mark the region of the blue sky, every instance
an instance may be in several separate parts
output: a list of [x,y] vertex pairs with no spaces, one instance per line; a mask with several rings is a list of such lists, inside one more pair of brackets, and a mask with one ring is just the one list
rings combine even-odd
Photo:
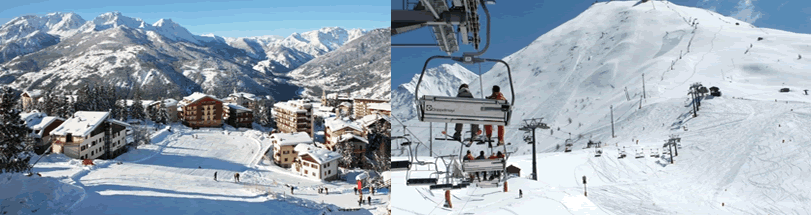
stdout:
[[[540,36],[578,15],[592,5],[596,1],[529,0],[525,1],[515,0],[497,0],[496,5],[489,5],[493,25],[491,31],[492,36],[490,49],[481,57],[501,59],[521,49]],[[754,24],[755,26],[809,34],[810,30],[810,0],[671,0],[671,2],[679,5],[704,8]],[[392,48],[392,89],[396,88],[401,84],[408,82],[415,74],[419,74],[426,59],[434,55],[447,55],[436,48]],[[428,28],[417,30],[392,37],[392,44],[405,43],[435,43]],[[392,9],[402,9],[403,0],[391,0]],[[454,63],[450,61],[434,60],[428,67],[434,67],[444,63]],[[462,45],[460,51],[454,55],[473,50],[470,45]],[[475,65],[463,65],[473,72],[478,73],[480,69]],[[494,64],[482,64],[482,73],[488,71]],[[482,21],[485,19],[483,14]]]
[[287,36],[295,32],[301,32],[336,26],[348,29],[353,28],[374,29],[390,26],[390,5],[380,0],[354,0],[346,1],[324,0],[274,1],[260,1],[210,0],[206,1],[192,0],[171,1],[167,0],[140,0],[126,1],[108,0],[72,1],[26,0],[1,0],[0,5],[0,23],[4,24],[14,18],[24,15],[42,15],[53,12],[73,12],[78,14],[84,19],[88,21],[105,12],[118,11],[127,17],[139,18],[151,24],[162,18],[169,18],[183,26],[195,35],[212,33],[219,36],[236,37],[271,35]]

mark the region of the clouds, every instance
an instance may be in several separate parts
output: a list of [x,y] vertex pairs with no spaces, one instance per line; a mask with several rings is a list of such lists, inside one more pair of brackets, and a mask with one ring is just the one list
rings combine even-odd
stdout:
[[748,23],[753,23],[757,20],[763,16],[762,12],[756,10],[754,3],[753,5],[753,0],[740,0],[737,5],[735,10],[731,12],[730,16]]

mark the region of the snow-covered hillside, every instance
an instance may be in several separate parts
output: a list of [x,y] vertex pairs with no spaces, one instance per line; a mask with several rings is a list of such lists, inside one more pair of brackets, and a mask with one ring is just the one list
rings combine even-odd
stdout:
[[[531,146],[523,142],[522,119],[543,117],[553,130],[538,130],[536,139],[543,158],[539,165],[540,182],[512,179],[511,195],[490,195],[496,188],[477,190],[473,188],[455,191],[456,199],[469,199],[470,203],[453,213],[508,213],[512,210],[539,204],[559,205],[560,213],[659,214],[708,214],[741,213],[761,214],[810,213],[810,97],[802,92],[810,87],[812,42],[809,35],[762,28],[703,9],[681,6],[668,2],[611,1],[596,3],[577,17],[543,35],[526,47],[505,58],[511,66],[516,94],[514,114],[506,133],[507,150],[515,153],[509,162],[519,164],[523,176],[530,173],[529,156]],[[625,146],[632,156],[635,149],[659,150],[670,134],[680,135],[682,142],[675,165],[655,158],[617,160],[617,150]],[[432,201],[421,201],[420,193],[430,196],[425,190],[397,187],[393,206],[409,212],[415,205],[436,206],[441,194],[434,190]],[[696,82],[721,88],[722,97],[705,97],[696,118],[690,117],[689,85]],[[496,66],[483,76],[485,90],[495,84],[509,89],[504,67]],[[460,143],[436,141],[431,144],[435,155],[458,154]],[[429,133],[428,124],[410,120],[407,128],[428,145]],[[589,150],[583,150],[589,140],[603,142],[607,153],[602,157],[592,157]],[[581,175],[591,177],[589,197],[584,199],[580,182]],[[563,153],[564,143],[570,137],[574,142],[573,153]],[[403,105],[394,106],[395,115],[408,114],[411,109]],[[409,154],[393,145],[393,157]],[[484,145],[475,145],[470,151],[490,151]],[[525,199],[517,199],[516,189],[525,189]],[[415,196],[411,201],[400,199],[399,193]],[[394,125],[393,134],[403,134],[403,128]],[[445,126],[435,122],[435,136]],[[428,155],[428,147],[421,146],[420,155]],[[428,210],[413,212],[422,214],[444,212]],[[614,116],[614,139],[612,133],[610,115]],[[479,81],[473,81],[471,89],[479,89]],[[644,79],[646,99],[641,99]],[[790,88],[788,93],[778,92],[783,87]],[[593,206],[593,212],[579,210]],[[446,85],[435,90],[449,90]]]
[[[456,64],[443,64],[434,68],[428,68],[421,84],[420,95],[426,95],[456,96],[458,87],[464,83],[471,84],[479,81],[478,76],[461,65]],[[401,120],[405,120],[414,119],[417,115],[414,103],[414,90],[419,78],[420,74],[416,74],[409,83],[400,85],[396,90],[392,92],[392,105],[394,110],[393,114]],[[477,97],[481,96],[479,87],[475,89],[471,88],[472,93]]]
[[308,62],[287,75],[293,79],[292,83],[305,88],[304,95],[320,97],[323,90],[328,93],[338,92],[342,93],[351,92],[353,97],[358,97],[382,99],[389,99],[391,95],[391,69],[390,28],[373,30],[335,50]]
[[327,27],[286,37],[268,36],[237,38],[226,38],[213,35],[194,35],[181,25],[169,19],[162,19],[152,24],[146,23],[140,19],[125,16],[119,12],[103,13],[89,22],[73,13],[54,13],[43,16],[25,16],[16,18],[0,27],[0,84],[7,84],[23,89],[51,89],[59,91],[72,91],[86,83],[99,83],[115,85],[126,92],[134,87],[140,87],[147,98],[168,97],[177,97],[200,91],[223,97],[234,90],[274,96],[278,100],[286,100],[294,97],[301,87],[289,84],[285,73],[313,59],[335,50],[353,40],[366,34],[366,30],[358,29],[347,30],[337,27]]
[[[270,161],[263,159],[264,153],[271,148],[271,142],[263,132],[252,130],[191,129],[176,123],[171,130],[164,128],[153,134],[151,144],[143,145],[112,160],[94,160],[94,166],[83,166],[81,160],[71,159],[59,154],[47,155],[34,166],[33,171],[43,175],[26,177],[19,173],[0,174],[0,184],[16,185],[12,189],[4,186],[0,195],[0,213],[17,214],[254,214],[258,213],[291,214],[383,214],[389,201],[389,192],[385,189],[378,190],[374,196],[365,191],[364,197],[372,196],[372,204],[357,205],[357,196],[353,191],[354,183],[339,180],[327,182],[302,176],[290,170],[271,165]],[[328,188],[329,195],[317,192],[320,187]],[[235,172],[241,174],[239,183],[234,177]],[[359,210],[355,211],[338,211],[343,208]],[[290,193],[290,186],[295,187],[294,194]],[[350,173],[350,178],[354,179],[354,174]]]

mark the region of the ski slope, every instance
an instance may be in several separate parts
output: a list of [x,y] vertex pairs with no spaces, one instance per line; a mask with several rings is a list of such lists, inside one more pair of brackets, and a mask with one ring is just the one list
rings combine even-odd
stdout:
[[[517,98],[511,123],[506,129],[507,152],[513,153],[508,161],[522,169],[522,177],[509,179],[509,193],[501,193],[501,188],[468,188],[452,192],[454,209],[442,209],[443,192],[405,186],[405,172],[393,172],[393,210],[397,213],[432,214],[537,214],[542,207],[550,214],[810,214],[810,97],[802,92],[812,86],[812,63],[809,59],[812,43],[809,35],[760,28],[708,10],[681,6],[668,2],[611,1],[597,3],[575,18],[543,35],[529,45],[504,59],[511,65]],[[431,132],[428,124],[407,117],[407,132],[399,125],[393,126],[393,135],[411,134],[413,143],[422,142],[417,153],[421,156],[437,155],[460,154],[460,143],[433,140],[443,129],[453,133],[453,125],[434,123]],[[531,145],[524,143],[521,119],[542,118],[553,129],[536,132],[539,179],[536,183],[525,178],[531,171]],[[696,82],[721,88],[722,97],[704,96],[697,118],[691,117],[688,87]],[[680,147],[672,165],[667,157],[654,158],[649,156],[652,149],[662,154],[662,145],[670,135],[680,135]],[[482,76],[485,87],[497,84],[507,89],[507,77],[503,67],[496,66]],[[405,160],[409,152],[396,141],[392,147],[393,160]],[[594,158],[593,149],[584,149],[589,140],[603,142],[604,155]],[[396,116],[408,116],[408,105],[394,106]],[[568,138],[574,142],[573,152],[564,153],[564,143]],[[588,178],[589,196],[583,196],[582,175]],[[486,145],[475,145],[465,150],[490,152]],[[618,159],[618,150],[625,148],[629,157]],[[645,157],[636,159],[634,150],[643,150]],[[479,80],[469,82],[471,89],[479,89]],[[524,190],[524,198],[518,199],[518,189]],[[643,78],[646,99],[641,99]],[[778,92],[783,87],[790,88],[788,93]]]
[[[59,191],[56,196],[38,199],[56,210],[42,210],[35,212],[37,206],[26,206],[32,210],[19,207],[11,201],[2,201],[0,205],[8,203],[23,214],[50,214],[54,213],[75,214],[256,214],[268,213],[289,214],[385,214],[389,198],[389,190],[380,190],[374,194],[372,203],[359,207],[357,202],[358,196],[353,193],[354,182],[340,181],[325,182],[304,177],[285,169],[268,165],[268,161],[262,158],[263,153],[270,148],[272,142],[257,130],[189,129],[176,124],[170,133],[166,127],[154,134],[152,144],[142,146],[138,149],[124,154],[113,160],[95,160],[95,166],[82,166],[80,161],[70,159],[62,155],[48,155],[35,166],[34,171],[41,173],[43,179],[54,179],[60,182],[54,185],[69,195]],[[327,187],[330,195],[318,194],[317,187]],[[26,190],[20,190],[20,197],[11,199],[26,199]],[[234,173],[240,173],[240,182],[235,182]],[[295,187],[294,195],[290,195],[290,186]],[[353,178],[357,171],[351,171],[347,173]],[[340,211],[344,209],[358,209],[355,211]],[[365,189],[365,199],[370,193]],[[218,180],[213,180],[216,171]],[[21,183],[29,183],[23,178]]]

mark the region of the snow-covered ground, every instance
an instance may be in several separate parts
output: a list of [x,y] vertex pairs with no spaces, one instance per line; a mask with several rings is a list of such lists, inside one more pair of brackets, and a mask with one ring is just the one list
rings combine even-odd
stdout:
[[[522,177],[508,179],[509,193],[501,192],[502,188],[468,188],[452,191],[453,209],[443,208],[443,190],[430,191],[425,187],[410,187],[405,185],[406,172],[393,172],[393,212],[423,214],[473,213],[478,214],[810,214],[810,206],[810,97],[802,92],[810,87],[810,52],[812,45],[809,35],[762,28],[710,11],[658,1],[641,4],[636,1],[598,2],[580,15],[543,35],[529,45],[504,59],[512,66],[516,100],[511,124],[506,128],[507,151],[513,153],[507,162],[521,168]],[[418,155],[429,156],[429,147],[434,155],[459,154],[460,143],[428,139],[446,129],[444,124],[434,123],[432,132],[428,124],[411,118],[405,122],[414,142],[422,141]],[[539,181],[526,179],[531,172],[531,146],[523,142],[522,119],[540,118],[554,129],[536,131]],[[691,117],[688,86],[696,82],[721,88],[722,97],[704,97],[697,117]],[[670,135],[679,135],[681,143],[674,165],[665,157],[649,157],[652,148],[659,153]],[[484,86],[501,85],[506,96],[510,97],[504,66],[497,66],[483,75]],[[393,104],[394,115],[404,117],[412,115],[409,102]],[[393,140],[392,152],[393,160],[405,160],[409,152]],[[593,149],[585,149],[588,140],[603,142],[604,155],[594,158]],[[573,152],[563,153],[565,140],[570,138],[574,141]],[[469,150],[490,152],[486,145],[475,145]],[[588,197],[583,194],[582,175],[587,177]],[[393,136],[405,133],[400,125],[393,125]],[[618,148],[625,148],[629,157],[618,159]],[[470,80],[471,89],[480,89],[478,80]],[[451,71],[437,74],[468,74],[470,71]],[[635,159],[635,150],[642,150],[646,157]],[[646,99],[642,99],[642,78],[645,78]],[[414,98],[407,95],[393,95],[393,98]],[[792,89],[787,94],[778,91],[785,87]],[[443,93],[444,88],[425,91]],[[524,192],[524,198],[518,198],[519,188]],[[453,132],[453,124],[446,130]]]
[[[35,166],[34,170],[43,176],[21,177],[15,175],[15,183],[33,183],[28,180],[49,180],[42,183],[59,190],[44,200],[48,210],[31,211],[37,206],[22,208],[13,202],[19,199],[5,196],[0,205],[11,205],[1,210],[29,214],[50,214],[54,213],[77,214],[246,214],[266,213],[287,214],[319,214],[332,211],[332,214],[385,214],[389,198],[387,190],[377,191],[373,197],[372,205],[365,204],[357,211],[338,211],[342,209],[358,209],[357,196],[352,192],[355,185],[344,181],[325,182],[302,177],[286,169],[268,165],[268,161],[263,159],[262,154],[272,146],[263,133],[254,130],[236,131],[217,129],[205,129],[193,130],[175,124],[170,132],[166,128],[154,133],[152,144],[144,145],[111,161],[95,160],[95,166],[82,166],[80,161],[67,158],[62,155],[47,155]],[[329,195],[319,194],[316,189],[321,186],[329,188]],[[240,173],[242,182],[235,182],[233,173]],[[292,185],[297,188],[291,196],[288,185]],[[12,175],[4,174],[3,180]],[[28,196],[22,190],[20,196]],[[213,180],[216,171],[217,181]]]

